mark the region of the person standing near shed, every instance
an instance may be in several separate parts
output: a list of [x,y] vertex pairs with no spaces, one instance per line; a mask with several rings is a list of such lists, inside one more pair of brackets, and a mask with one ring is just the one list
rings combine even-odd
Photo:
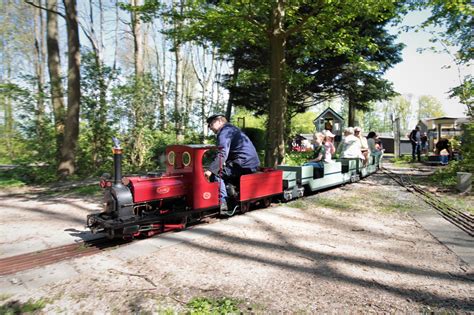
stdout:
[[415,154],[417,157],[417,161],[420,162],[421,160],[421,136],[420,127],[416,126],[414,130],[412,130],[410,134],[409,139],[412,145],[412,160],[415,161]]
[[[217,137],[218,155],[205,172],[205,176],[210,180],[212,175],[219,181],[220,203],[221,201],[220,209],[222,213],[228,210],[227,201],[228,194],[226,188],[226,182],[240,178],[240,176],[247,174],[255,173],[259,167],[260,163],[256,149],[250,139],[237,127],[229,123],[224,115],[220,114],[211,115],[207,120],[208,126]],[[220,172],[222,162],[222,172]]]

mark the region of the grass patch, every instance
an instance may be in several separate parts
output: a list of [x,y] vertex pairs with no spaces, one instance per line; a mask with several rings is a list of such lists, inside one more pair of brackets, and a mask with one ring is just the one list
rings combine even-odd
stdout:
[[355,197],[353,198],[342,198],[338,197],[336,201],[336,199],[334,199],[323,197],[322,197],[311,198],[312,204],[329,208],[344,211],[354,210],[358,210],[357,205],[354,201]]
[[347,191],[334,197],[316,196],[308,199],[312,205],[332,209],[337,211],[352,212],[359,212],[370,211],[383,213],[406,212],[415,209],[415,205],[414,205],[408,201],[400,200],[398,196],[393,196],[384,191],[372,191],[360,189],[356,191]]
[[4,294],[0,294],[0,301],[4,301],[10,298],[11,296],[12,295],[8,294],[2,293]]
[[0,188],[12,188],[21,187],[26,185],[23,181],[16,179],[10,179],[0,178]]
[[242,313],[238,307],[239,301],[229,298],[224,297],[215,299],[211,298],[201,297],[197,297],[188,302],[186,306],[187,306],[188,310],[187,314],[197,315],[198,314],[238,314]]
[[49,302],[45,300],[41,299],[36,301],[34,301],[30,299],[26,303],[22,303],[18,301],[11,301],[1,306],[0,307],[0,314],[12,315],[15,314],[31,313],[39,311],[43,309]]
[[286,203],[288,204],[286,205],[291,208],[303,209],[307,207],[307,203],[306,205],[305,201],[299,199],[291,202]]
[[469,214],[474,215],[474,196],[464,195],[466,196],[452,195],[446,195],[439,197],[442,201],[454,208],[464,212],[471,213]]
[[451,188],[455,188],[455,187],[457,183],[457,177],[458,167],[456,162],[454,161],[453,161],[446,167],[438,170],[432,175],[427,178],[431,181],[432,185],[438,185],[442,187]]

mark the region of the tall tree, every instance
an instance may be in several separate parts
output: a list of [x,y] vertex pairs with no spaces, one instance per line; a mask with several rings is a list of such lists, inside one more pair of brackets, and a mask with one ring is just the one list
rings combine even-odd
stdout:
[[[172,38],[173,44],[173,48],[175,60],[175,77],[174,100],[174,116],[176,134],[176,138],[178,142],[182,142],[184,139],[184,132],[185,128],[184,117],[184,112],[185,108],[182,101],[183,85],[182,75],[183,71],[183,57],[181,52],[182,44],[179,38],[175,36]],[[183,15],[184,9],[184,0],[173,0],[173,11],[179,15]],[[178,30],[182,28],[182,20],[174,18],[173,21],[173,27]]]
[[61,151],[61,158],[58,169],[59,174],[64,178],[75,173],[76,169],[76,151],[79,132],[80,97],[81,97],[80,84],[80,49],[79,32],[76,5],[76,0],[63,0],[65,11],[68,41],[68,80],[67,103],[68,103],[65,124],[64,142]]
[[400,118],[401,126],[401,132],[407,132],[409,129],[409,124],[411,109],[411,105],[408,99],[401,95],[399,95],[394,97],[387,101],[387,111],[395,117],[392,118]]
[[433,118],[440,117],[444,115],[444,111],[443,111],[441,102],[435,97],[428,95],[424,95],[419,97],[418,102],[418,120],[426,118]]
[[215,54],[215,49],[213,49],[211,53],[209,59],[209,54],[207,53],[206,48],[202,48],[201,52],[197,47],[196,62],[192,62],[192,66],[194,73],[201,88],[201,94],[199,103],[200,107],[200,119],[201,125],[203,132],[203,137],[207,136],[207,129],[206,119],[209,113],[209,109],[206,105],[212,102],[209,102],[208,92],[212,77],[214,73],[214,65],[216,57]]
[[474,37],[472,31],[474,28],[474,6],[471,0],[418,0],[413,2],[422,8],[431,9],[431,16],[423,23],[422,27],[443,26],[447,29],[433,34],[433,41],[441,43],[444,53],[450,53],[450,48],[454,48],[457,52],[451,55],[458,67],[459,75],[459,85],[451,89],[451,97],[459,97],[461,102],[467,106],[467,115],[474,116],[474,78],[472,75],[472,71],[462,75],[460,70],[462,66],[470,67],[474,54]]
[[[35,14],[34,22],[35,36],[34,42],[35,60],[35,74],[37,82],[37,106],[35,110],[36,116],[36,133],[39,140],[40,141],[44,140],[45,126],[45,112],[44,89],[45,83],[44,72],[46,49],[44,37],[45,31],[45,22],[43,16],[43,11],[39,7],[34,8]],[[41,7],[41,0],[39,4]]]
[[[296,36],[300,36],[303,41],[297,60],[302,62],[312,54],[316,54],[322,49],[332,48],[338,54],[352,49],[359,36],[347,25],[358,16],[371,16],[373,21],[392,17],[396,14],[397,6],[391,1],[375,1],[371,0],[357,1],[337,1],[328,3],[321,1],[308,2],[304,1],[269,0],[260,2],[238,1],[214,1],[209,5],[201,3],[193,12],[194,22],[189,24],[191,31],[185,35],[205,42],[210,41],[219,47],[221,53],[230,53],[232,49],[250,44],[265,49],[269,52],[267,74],[268,80],[269,100],[266,112],[268,113],[267,142],[265,164],[269,166],[274,166],[282,161],[284,156],[285,144],[284,137],[286,129],[288,102],[288,85],[294,78],[290,76],[287,67],[287,57],[290,51],[296,54],[294,47],[288,49],[287,43]],[[369,40],[366,44],[373,44]]]
[[58,22],[57,7],[57,0],[47,0],[46,5],[47,9],[46,13],[47,17],[47,45],[48,67],[51,89],[51,99],[53,110],[54,122],[56,139],[57,157],[59,161],[61,155],[61,150],[64,138],[65,120],[65,108],[63,96],[63,90],[61,70],[60,54],[58,30]]

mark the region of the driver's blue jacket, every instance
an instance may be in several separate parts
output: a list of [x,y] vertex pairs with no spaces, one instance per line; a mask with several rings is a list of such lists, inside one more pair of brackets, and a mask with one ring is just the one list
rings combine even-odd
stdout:
[[237,127],[229,123],[226,123],[217,134],[217,144],[219,148],[218,156],[216,158],[210,165],[209,169],[213,174],[218,175],[219,173],[220,163],[230,168],[239,167],[243,169],[248,169],[252,172],[256,171],[260,164],[260,162],[255,147],[248,137]]

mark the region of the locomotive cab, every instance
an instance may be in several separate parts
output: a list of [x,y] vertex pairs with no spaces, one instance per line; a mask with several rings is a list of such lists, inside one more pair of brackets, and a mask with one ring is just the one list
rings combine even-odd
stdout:
[[204,173],[205,169],[203,164],[204,158],[209,152],[217,150],[216,146],[206,145],[173,145],[166,148],[166,160],[167,174],[181,177],[187,188],[187,193],[186,198],[188,206],[195,210],[203,210],[217,207],[219,203],[219,190],[217,182],[210,182],[205,178]]

